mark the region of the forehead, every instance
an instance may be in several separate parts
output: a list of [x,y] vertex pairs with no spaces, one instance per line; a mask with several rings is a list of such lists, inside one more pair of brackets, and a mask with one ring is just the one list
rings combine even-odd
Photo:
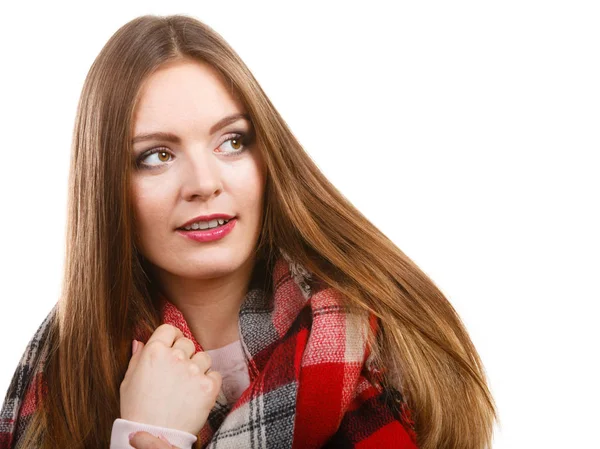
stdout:
[[208,64],[197,61],[181,60],[166,64],[151,74],[141,87],[138,101],[134,113],[134,134],[153,131],[186,132],[192,127],[206,133],[210,126],[224,116],[232,113],[244,111],[241,104],[228,90],[220,73]]

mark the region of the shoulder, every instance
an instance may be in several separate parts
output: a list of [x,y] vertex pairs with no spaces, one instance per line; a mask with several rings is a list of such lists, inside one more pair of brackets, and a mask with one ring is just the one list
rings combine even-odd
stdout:
[[44,385],[43,370],[49,349],[49,334],[57,323],[58,303],[56,303],[39,326],[27,345],[13,375],[0,412],[0,447],[10,447],[19,437],[33,412],[37,410],[40,399],[45,390]]

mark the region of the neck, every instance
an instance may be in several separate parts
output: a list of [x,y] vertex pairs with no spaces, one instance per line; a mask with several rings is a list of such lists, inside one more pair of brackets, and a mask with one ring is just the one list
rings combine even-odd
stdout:
[[156,273],[162,294],[181,311],[194,337],[204,350],[216,349],[227,345],[239,339],[238,321],[240,308],[248,290],[254,267],[254,261],[252,257],[242,266],[233,272],[221,277],[209,279],[202,279],[184,278],[162,271]]

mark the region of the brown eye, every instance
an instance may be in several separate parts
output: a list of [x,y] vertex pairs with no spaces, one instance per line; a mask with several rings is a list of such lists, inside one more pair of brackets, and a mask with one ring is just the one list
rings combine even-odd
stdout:
[[238,138],[233,138],[232,140],[231,138],[232,146],[233,148],[237,150],[239,149],[239,148],[242,144],[241,140]]
[[173,157],[171,153],[164,148],[155,148],[141,155],[137,161],[138,167],[145,168],[154,168],[162,166],[165,162],[170,162],[169,158]]
[[[249,145],[251,144],[250,138],[246,134],[242,132],[234,132],[234,133],[227,135],[225,140],[223,142],[219,147],[221,153],[225,156],[235,156],[240,154],[249,149]],[[230,149],[228,150],[222,150],[221,147],[229,143]]]

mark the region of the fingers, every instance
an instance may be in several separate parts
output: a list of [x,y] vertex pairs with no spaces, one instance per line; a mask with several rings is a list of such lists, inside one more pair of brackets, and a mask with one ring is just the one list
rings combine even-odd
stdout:
[[195,346],[191,339],[184,337],[179,337],[173,345],[173,349],[177,349],[176,353],[183,353],[180,358],[190,359],[195,351]]
[[189,368],[191,373],[195,375],[204,374],[199,376],[200,378],[200,385],[203,390],[210,395],[216,396],[220,390],[222,385],[222,377],[220,373],[216,371],[209,371],[212,364],[211,359],[209,354],[205,352],[197,352],[191,359],[192,363]]
[[157,328],[148,340],[146,346],[152,344],[156,341],[161,341],[166,347],[172,347],[176,340],[183,337],[182,331],[175,326],[165,323],[157,327]]
[[195,363],[199,368],[201,373],[206,373],[212,365],[212,361],[210,356],[207,352],[199,351],[191,357],[191,361]]
[[206,374],[206,376],[212,379],[214,387],[217,392],[221,389],[222,383],[222,375],[217,371],[210,371],[210,372]]
[[145,344],[138,341],[136,351],[132,356],[125,378],[127,378],[129,373],[135,370],[144,347],[149,347],[150,357],[155,357],[167,348],[173,353],[173,355],[181,360],[188,360],[193,362],[187,367],[192,375],[200,375],[202,388],[209,393],[218,392],[222,384],[222,377],[219,372],[211,371],[212,361],[210,355],[204,351],[200,351],[194,354],[195,350],[195,346],[192,340],[183,336],[181,330],[169,324],[164,323],[158,327]]
[[191,339],[184,337],[180,329],[172,325],[164,323],[157,328],[147,342],[145,346],[154,345],[161,343],[168,348],[172,348],[175,356],[181,360],[188,359],[195,353],[195,346]]
[[164,437],[160,438],[153,435],[147,432],[143,431],[138,431],[131,437],[129,441],[130,445],[136,449],[181,449],[177,447],[170,444]]

